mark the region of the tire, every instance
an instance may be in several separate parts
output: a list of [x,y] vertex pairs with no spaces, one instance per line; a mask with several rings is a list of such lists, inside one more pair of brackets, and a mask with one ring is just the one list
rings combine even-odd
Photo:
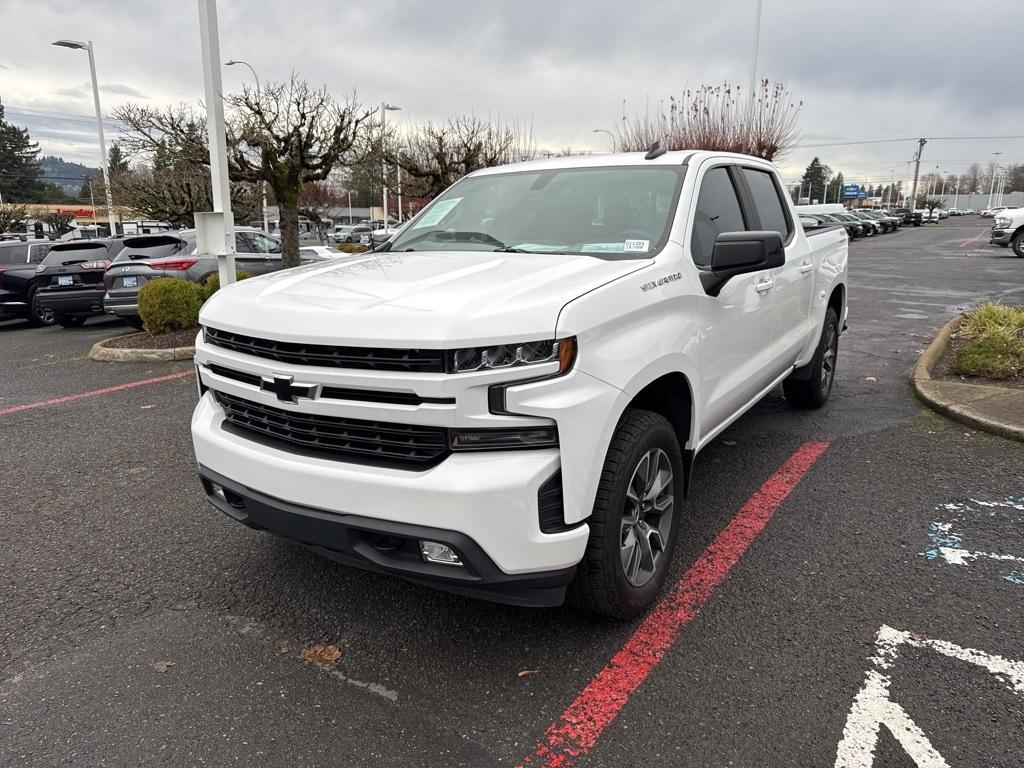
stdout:
[[1015,254],[1018,258],[1024,258],[1024,229],[1015,235],[1012,241],[1012,247]]
[[36,327],[49,326],[54,324],[54,314],[50,311],[43,308],[40,303],[38,295],[38,288],[32,287],[29,292],[28,301],[28,315],[27,319],[30,326]]
[[835,309],[828,307],[817,348],[811,361],[806,365],[796,370],[783,382],[784,394],[788,402],[794,407],[811,409],[820,408],[828,400],[835,378],[838,350],[839,322]]
[[682,453],[672,425],[661,415],[639,409],[627,409],[614,434],[603,467],[592,516],[589,520],[590,535],[571,590],[575,602],[596,613],[619,620],[630,619],[642,612],[655,600],[664,583],[671,561],[680,526],[683,471]]
[[64,328],[77,328],[82,326],[86,320],[86,316],[79,316],[60,314],[55,314],[54,317],[57,324]]

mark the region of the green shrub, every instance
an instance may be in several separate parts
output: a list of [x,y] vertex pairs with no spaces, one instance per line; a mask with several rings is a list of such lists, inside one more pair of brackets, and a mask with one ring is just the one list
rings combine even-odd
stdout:
[[1024,372],[1024,338],[1010,333],[992,333],[968,344],[957,351],[950,366],[953,372],[964,375],[982,376],[994,379],[1006,379]]
[[958,335],[965,338],[978,338],[995,333],[1015,334],[1019,336],[1024,336],[1024,308],[1002,305],[993,301],[986,301],[969,314],[959,329]]
[[[204,292],[204,300],[208,299],[220,288],[219,277],[219,273],[214,273],[205,280],[202,285]],[[236,270],[236,281],[240,281],[251,277],[251,274],[243,270]]]
[[203,286],[182,279],[170,278],[159,278],[146,283],[139,292],[139,313],[146,330],[155,336],[172,331],[198,327],[198,317],[200,308],[205,298]]

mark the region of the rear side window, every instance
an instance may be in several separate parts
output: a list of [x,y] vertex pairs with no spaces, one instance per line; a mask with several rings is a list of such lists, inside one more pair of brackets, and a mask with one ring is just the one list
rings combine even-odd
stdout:
[[703,178],[697,202],[691,241],[691,255],[698,267],[709,267],[715,240],[718,235],[724,232],[744,231],[746,228],[738,196],[726,167],[716,167],[707,172]]
[[34,243],[30,245],[29,254],[29,262],[38,264],[43,261],[46,256],[54,246],[50,243]]
[[0,264],[24,264],[27,262],[28,246],[20,244],[1,248],[0,249]]
[[779,232],[784,241],[788,239],[791,233],[791,227],[783,207],[781,196],[771,173],[757,169],[743,168],[742,173],[751,193],[760,224],[763,230]]

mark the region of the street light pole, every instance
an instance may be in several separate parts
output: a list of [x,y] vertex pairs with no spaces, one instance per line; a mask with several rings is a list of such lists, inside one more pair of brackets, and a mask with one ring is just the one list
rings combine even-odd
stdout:
[[912,211],[916,209],[916,195],[918,184],[919,174],[921,155],[923,151],[923,147],[928,141],[924,138],[919,138],[919,148],[914,159],[915,165],[913,182],[911,192],[909,209]]
[[88,54],[98,132],[101,161],[111,238],[116,235],[115,215],[110,184],[108,161],[103,127],[102,116],[92,41],[78,41],[64,39],[53,42],[53,45],[73,49],[86,50]]
[[381,139],[382,184],[383,224],[385,231],[388,227],[388,207],[387,176],[387,165],[384,155],[386,139],[386,111],[397,111],[402,108],[387,103],[382,101],[381,108],[381,128],[382,132]]
[[995,184],[995,178],[999,167],[998,156],[1003,152],[993,152],[992,154],[996,157],[996,161],[992,173],[989,198],[987,207],[991,209],[993,204],[992,200]]
[[[269,225],[267,209],[266,184],[266,180],[261,180],[261,207],[264,233],[269,234]],[[257,100],[261,93],[261,84],[258,76],[251,64],[244,60],[231,60],[225,63],[226,66],[243,65],[247,67],[252,74],[256,84]]]
[[613,150],[615,145],[615,138],[614,134],[610,131],[606,129],[594,128],[591,133],[602,133],[607,134],[610,138]]
[[749,85],[750,89],[750,100],[752,106],[755,96],[755,88],[757,76],[757,67],[759,48],[759,41],[761,25],[762,9],[762,0],[756,0],[756,9],[754,35],[753,53],[751,66],[750,81]]

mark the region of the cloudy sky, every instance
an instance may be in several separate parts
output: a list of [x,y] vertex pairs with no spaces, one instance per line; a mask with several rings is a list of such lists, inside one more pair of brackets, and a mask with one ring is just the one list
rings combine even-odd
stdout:
[[[393,119],[418,121],[471,112],[531,122],[541,147],[607,150],[608,137],[592,129],[613,129],[622,119],[623,99],[629,114],[655,112],[670,96],[702,83],[748,83],[752,58],[755,0],[508,1],[434,0],[375,0],[359,3],[219,0],[222,58],[246,59],[265,81],[285,78],[293,70],[314,83],[325,83],[338,98],[353,92],[367,105],[386,100],[403,108]],[[1024,4],[1016,0],[866,2],[840,3],[821,0],[764,0],[758,74],[785,83],[803,103],[800,126],[802,144],[783,160],[783,176],[792,180],[815,153],[853,180],[875,183],[905,176],[917,142],[849,143],[908,137],[998,137],[1024,134],[1024,85],[1012,30],[1024,30]],[[28,126],[44,151],[91,164],[98,163],[86,54],[48,45],[57,38],[93,39],[105,112],[128,101],[156,104],[199,101],[203,93],[196,0],[87,1],[0,0],[0,14],[9,24],[0,49],[0,95],[10,121]],[[921,169],[961,172],[973,161],[986,162],[999,150],[1003,161],[1024,162],[1024,139],[933,140],[926,146]],[[251,75],[243,66],[224,69],[225,90],[235,90]]]

